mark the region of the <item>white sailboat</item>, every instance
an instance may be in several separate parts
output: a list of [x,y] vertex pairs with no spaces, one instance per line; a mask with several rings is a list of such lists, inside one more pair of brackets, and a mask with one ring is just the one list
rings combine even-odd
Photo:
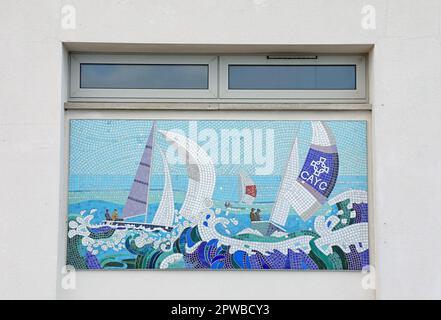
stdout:
[[257,196],[257,188],[256,184],[249,175],[242,171],[239,174],[239,179],[238,186],[239,184],[238,193],[238,200],[232,203],[231,201],[226,201],[224,205],[226,209],[234,211],[241,211],[247,209],[243,205],[249,206],[253,204]]
[[309,219],[326,201],[334,188],[338,174],[339,163],[338,158],[338,154],[335,139],[330,129],[322,121],[312,121],[313,136],[309,150],[303,166],[299,171],[298,150],[298,146],[297,139],[294,140],[288,161],[270,217],[269,221],[257,221],[251,223],[252,227],[264,235],[268,236],[277,231],[284,231],[289,212],[291,208],[305,221]]
[[[164,187],[161,200],[158,208],[156,212],[152,223],[148,225],[147,221],[150,185],[150,181],[153,158],[153,153],[155,144],[156,122],[154,122],[152,127],[132,185],[125,205],[123,209],[123,219],[112,220],[107,217],[103,224],[124,229],[134,228],[155,229],[169,231],[173,230],[173,224],[175,216],[174,201],[171,179],[167,161],[164,153],[160,150],[163,162],[164,172]],[[141,215],[145,215],[144,223],[129,221],[126,219]]]
[[246,205],[250,205],[255,201],[257,194],[257,190],[255,182],[244,172],[240,172],[239,176],[240,192],[240,202],[246,204]]

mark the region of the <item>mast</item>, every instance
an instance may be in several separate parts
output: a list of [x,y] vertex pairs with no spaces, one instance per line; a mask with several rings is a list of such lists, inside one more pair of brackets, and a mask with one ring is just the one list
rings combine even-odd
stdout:
[[245,188],[241,173],[239,173],[238,180],[239,180],[238,197],[238,203],[240,203],[242,201],[243,195],[245,191],[244,190]]
[[153,122],[153,124],[144,149],[132,186],[125,205],[123,209],[123,217],[128,218],[134,216],[145,214],[145,220],[147,220],[148,200],[150,185],[151,168],[153,156],[153,151],[156,127],[156,122]]

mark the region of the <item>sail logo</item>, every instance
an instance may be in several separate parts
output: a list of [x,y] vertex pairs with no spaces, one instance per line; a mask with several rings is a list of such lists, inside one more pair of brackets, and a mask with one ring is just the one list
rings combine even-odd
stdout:
[[314,169],[314,173],[313,174],[318,177],[323,173],[329,173],[329,169],[330,169],[325,163],[327,158],[321,157],[320,158],[318,161],[313,160],[310,164]]
[[311,172],[308,170],[303,169],[300,175],[301,178],[312,186],[319,191],[326,191],[328,184],[326,180],[326,175],[324,179],[319,177],[324,173],[328,174],[330,171],[330,167],[326,165],[327,158],[320,156],[318,160],[313,160],[305,162],[305,168],[309,162],[308,169],[312,168],[314,170]]
[[317,150],[311,148],[299,176],[299,182],[306,183],[322,195],[328,197],[335,184],[336,176],[338,172],[338,158],[337,154],[324,152]]
[[319,190],[324,191],[326,190],[328,185],[326,181],[323,181],[313,174],[310,174],[310,173],[306,171],[302,171],[300,175],[303,180],[307,182],[312,186],[319,189]]

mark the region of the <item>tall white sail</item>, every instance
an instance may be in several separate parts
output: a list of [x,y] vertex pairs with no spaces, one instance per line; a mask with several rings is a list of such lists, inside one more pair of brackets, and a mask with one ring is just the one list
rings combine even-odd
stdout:
[[208,155],[197,143],[182,135],[171,131],[160,130],[159,132],[166,138],[169,143],[175,147],[179,155],[185,162],[187,166],[187,172],[189,179],[187,192],[183,203],[179,213],[192,222],[199,222],[199,216],[204,209],[211,206],[213,193],[216,179],[215,169],[211,159]]
[[162,150],[158,148],[162,157],[163,162],[164,180],[164,187],[162,197],[158,208],[155,214],[152,224],[161,226],[172,227],[174,222],[175,213],[174,212],[174,198],[173,194],[171,178],[169,169],[166,157]]
[[335,139],[330,129],[322,121],[312,121],[313,136],[309,150],[303,166],[296,180],[291,186],[285,194],[286,199],[301,218],[306,221],[327,201],[329,196],[333,190],[337,179],[339,167],[339,159]]
[[293,143],[291,151],[286,167],[279,189],[274,206],[273,206],[270,218],[270,222],[274,223],[278,225],[284,226],[288,217],[291,205],[287,199],[289,198],[289,190],[295,182],[299,172],[298,147],[298,143],[296,138]]
[[248,205],[251,205],[254,201],[257,195],[257,191],[255,182],[245,173],[240,171],[239,175],[241,191],[241,194],[240,201]]

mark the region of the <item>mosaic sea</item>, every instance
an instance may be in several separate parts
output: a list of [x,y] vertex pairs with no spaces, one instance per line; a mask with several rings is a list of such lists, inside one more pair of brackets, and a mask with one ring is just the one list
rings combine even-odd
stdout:
[[[287,233],[266,237],[252,232],[249,213],[251,207],[262,209],[262,220],[268,220],[280,182],[280,176],[252,176],[258,188],[256,201],[250,206],[245,206],[239,203],[239,182],[237,177],[218,176],[215,189],[212,208],[208,208],[197,225],[191,224],[178,214],[175,227],[172,232],[151,232],[147,230],[110,230],[99,225],[105,218],[106,208],[111,212],[116,209],[121,213],[133,179],[129,176],[69,176],[69,208],[68,263],[80,269],[147,269],[151,268],[166,269],[174,268],[197,269],[286,269],[309,270],[323,269],[346,270],[360,270],[369,263],[369,250],[363,239],[353,244],[339,244],[329,236],[334,231],[350,230],[355,233],[364,234],[367,227],[367,204],[352,204],[349,199],[332,207],[324,205],[311,220],[303,221],[292,211],[285,226]],[[147,218],[143,216],[133,217],[133,221],[151,223],[161,197],[164,177],[160,175],[152,175]],[[350,189],[354,189],[366,191],[367,182],[366,177],[354,176],[340,176],[330,198]],[[177,213],[184,199],[187,188],[187,177],[175,175],[172,179],[176,207]],[[315,240],[321,238],[323,233],[330,239],[329,249],[324,246],[320,249],[315,246]],[[224,205],[226,201],[231,202],[233,208],[227,210]]]

